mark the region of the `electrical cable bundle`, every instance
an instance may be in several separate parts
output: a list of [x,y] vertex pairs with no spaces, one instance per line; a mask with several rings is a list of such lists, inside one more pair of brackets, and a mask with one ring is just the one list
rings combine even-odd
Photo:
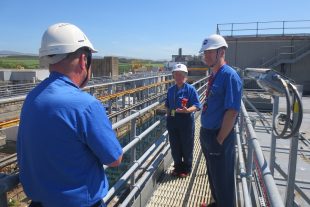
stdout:
[[[279,138],[287,139],[293,137],[298,131],[301,125],[303,116],[303,107],[301,97],[295,85],[294,85],[290,82],[283,79],[278,75],[277,74],[274,78],[279,79],[284,89],[285,96],[286,98],[286,114],[280,113],[277,115],[273,121],[273,128],[275,135]],[[293,125],[293,120],[291,118],[291,111],[292,109],[294,113],[298,113],[298,118],[295,125],[294,123]],[[280,133],[277,127],[279,122],[281,122],[278,120],[284,120],[284,127],[282,131]],[[291,98],[290,93],[291,92],[294,99],[292,102]],[[290,128],[290,132],[288,131]]]

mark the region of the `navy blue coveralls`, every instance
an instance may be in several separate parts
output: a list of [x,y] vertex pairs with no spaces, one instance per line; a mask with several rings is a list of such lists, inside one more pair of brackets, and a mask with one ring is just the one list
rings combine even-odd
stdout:
[[178,108],[182,108],[181,102],[183,98],[189,99],[188,100],[186,107],[196,106],[199,111],[201,107],[199,100],[198,94],[195,88],[189,84],[185,83],[181,88],[178,88],[176,84],[168,89],[167,97],[165,105],[168,110],[167,123],[167,127],[169,135],[169,139],[171,148],[171,152],[174,162],[175,168],[175,172],[180,173],[190,173],[192,168],[194,137],[195,126],[194,125],[194,113],[178,113],[174,111]]
[[206,159],[208,176],[212,194],[218,207],[229,207],[234,206],[234,174],[235,152],[235,133],[233,128],[224,141],[222,145],[218,143],[217,136],[220,130],[225,112],[230,109],[240,111],[242,88],[242,82],[238,74],[232,68],[227,65],[223,65],[216,74],[210,86],[210,91],[202,110],[201,121],[200,141],[203,153]]

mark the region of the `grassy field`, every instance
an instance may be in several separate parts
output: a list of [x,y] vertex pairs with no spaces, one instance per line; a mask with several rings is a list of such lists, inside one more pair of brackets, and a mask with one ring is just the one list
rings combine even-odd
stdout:
[[0,68],[7,68],[22,69],[20,68],[29,69],[35,69],[39,68],[39,61],[37,57],[24,56],[16,57],[12,56],[10,57],[0,57]]
[[[30,56],[10,56],[8,57],[0,57],[0,68],[19,69],[23,68],[26,69],[35,69],[39,68],[39,62],[38,57]],[[129,72],[133,69],[132,68],[131,60],[125,59],[127,60],[121,59],[119,61],[119,73],[121,74]],[[141,62],[142,66],[149,68],[158,67],[163,67],[163,64],[161,63],[156,62],[148,61],[143,62],[143,59]]]

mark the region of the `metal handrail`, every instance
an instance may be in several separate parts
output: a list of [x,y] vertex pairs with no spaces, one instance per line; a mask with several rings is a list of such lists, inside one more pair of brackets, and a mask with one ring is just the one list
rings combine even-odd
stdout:
[[[31,91],[34,87],[38,85],[40,83],[25,83],[27,84],[8,85],[4,86],[0,86],[0,95],[2,92],[2,96],[0,99],[0,104],[2,104],[10,101],[16,99],[21,100],[25,99],[27,93]],[[135,75],[127,76],[123,78],[115,78],[115,81],[112,77],[111,81],[105,81],[102,83],[92,83],[92,79],[90,80],[88,85],[87,85],[81,90],[88,91],[97,87],[107,87],[114,84],[128,83],[137,81],[141,81],[154,78],[161,77],[171,76],[171,72],[162,72],[160,73],[150,73],[146,75],[141,75],[137,76]],[[13,95],[7,94],[9,95],[5,95],[6,91],[5,90],[7,89],[14,89],[14,91],[12,91]]]
[[236,127],[236,141],[238,152],[238,157],[240,174],[242,185],[242,189],[244,201],[244,206],[247,207],[252,207],[251,197],[250,196],[247,183],[247,175],[245,166],[245,162],[243,156],[242,146],[241,143],[240,136],[242,136],[239,129],[239,125],[237,122]]
[[[252,22],[230,23],[225,23],[217,24],[217,31],[216,29],[217,34],[234,37],[233,36],[239,35],[234,33],[237,32],[242,32],[246,31],[250,32],[249,35],[258,36],[263,36],[268,34],[259,33],[262,31],[269,31],[267,30],[280,31],[276,33],[283,36],[288,35],[292,35],[292,33],[287,33],[288,30],[310,30],[310,20],[295,20],[291,21],[264,21]],[[290,23],[304,23],[304,26],[289,26]],[[270,24],[279,24],[279,26],[269,26],[267,25],[272,25]],[[247,28],[243,28],[244,24],[249,26]],[[294,34],[304,34],[302,33],[294,32]],[[226,32],[228,33],[228,35],[222,34]],[[220,29],[224,27],[225,29]],[[255,31],[255,33],[252,32]]]
[[[129,205],[129,204],[135,196],[138,191],[140,191],[145,182],[149,179],[152,174],[157,168],[164,156],[170,148],[170,144],[166,144],[168,145],[162,150],[160,154],[153,162],[148,168],[141,178],[136,184],[132,185],[132,189],[129,194],[124,200],[121,204],[120,206],[124,207]],[[110,200],[113,195],[114,194],[120,190],[121,186],[121,184],[124,184],[123,179],[128,180],[130,175],[123,176],[118,182],[118,183],[114,185],[111,189],[112,192],[109,191],[107,195],[102,201],[106,201]],[[195,85],[202,82],[208,80],[209,76],[201,79],[193,83],[192,85]],[[199,97],[200,101],[201,99],[205,94],[205,89],[204,91],[200,93]],[[163,135],[165,137],[167,136],[168,132],[169,131],[165,131]],[[199,88],[201,89],[206,86],[207,83],[205,83]],[[134,169],[128,169],[133,173],[134,173]],[[133,166],[132,168],[137,168],[137,166]],[[142,164],[141,162],[140,165]]]
[[[248,150],[247,165],[246,172],[247,170],[247,175],[250,179],[252,177],[253,163],[253,155],[255,155],[257,163],[258,163],[258,169],[260,172],[263,178],[264,184],[266,188],[269,201],[272,206],[276,207],[280,207],[284,206],[282,199],[279,192],[269,168],[269,165],[266,160],[263,153],[260,145],[257,139],[257,136],[252,125],[252,123],[249,116],[244,104],[242,100],[241,105],[241,116],[244,121],[245,127],[247,128],[248,136]],[[251,180],[248,184],[248,189],[251,189]]]
[[[162,144],[167,137],[167,131],[165,131],[159,140],[152,145],[138,160],[134,160],[134,164],[123,176],[109,191],[105,198],[102,199],[107,202],[113,196],[120,190],[124,183],[126,181],[130,178],[134,178],[132,179],[135,180],[135,172],[149,156],[157,150],[162,148],[158,148],[159,146],[163,146]],[[7,206],[6,199],[6,192],[10,191],[19,184],[19,174],[17,173],[13,175],[8,175],[0,174],[0,207]],[[134,125],[131,127],[136,127],[136,118],[140,116],[148,111],[156,108],[160,104],[159,100],[145,108],[137,112],[136,112],[129,116],[112,125],[112,128],[115,129],[129,122]],[[146,130],[139,135],[138,136],[134,134],[133,138],[123,149],[124,154],[130,150],[135,150],[136,144],[140,142],[145,136],[157,127],[160,123],[160,121],[157,121]],[[206,85],[205,81],[206,81],[208,77],[204,77],[191,85],[196,85],[200,83],[204,85],[199,88],[202,89]],[[161,152],[160,156],[166,153],[170,146],[168,145]],[[135,183],[131,183],[132,187],[136,189]],[[201,93],[199,97],[201,97],[205,94]],[[104,166],[104,169],[109,168],[106,166]],[[158,156],[155,161],[159,159]],[[121,180],[125,178],[124,182]],[[149,173],[152,171],[148,171],[147,174]],[[144,174],[144,179],[146,178]]]

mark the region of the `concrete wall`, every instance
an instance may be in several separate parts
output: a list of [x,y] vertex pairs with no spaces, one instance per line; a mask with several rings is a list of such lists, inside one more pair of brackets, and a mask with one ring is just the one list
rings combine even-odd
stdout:
[[0,73],[0,81],[10,81],[11,74],[11,70],[1,70]]
[[293,79],[296,83],[304,86],[304,94],[310,94],[310,55],[307,55],[300,60],[295,63],[291,64],[284,64],[276,67],[275,69],[280,72]]
[[92,77],[110,76],[114,76],[119,75],[118,62],[118,58],[116,57],[104,57],[104,59],[93,59],[92,64]]
[[43,80],[49,76],[49,70],[47,69],[26,70],[10,69],[6,69],[4,70],[0,70],[0,81],[5,81],[24,82],[33,82],[34,80],[38,80],[42,81]]
[[14,126],[4,129],[3,130],[3,131],[6,136],[6,140],[12,141],[16,141],[17,140],[18,128],[20,126]]
[[[229,65],[240,67],[242,69],[249,67],[260,67],[265,62],[269,60],[276,55],[280,53],[291,53],[306,45],[310,45],[310,36],[280,36],[258,37],[245,37],[240,36],[238,37],[225,37],[228,43],[229,47],[226,54],[226,59]],[[274,68],[278,71],[295,80],[299,84],[304,85],[304,90],[306,93],[310,93],[310,77],[309,73],[310,67],[310,56],[309,54],[295,63],[291,64],[284,64],[278,66]]]

